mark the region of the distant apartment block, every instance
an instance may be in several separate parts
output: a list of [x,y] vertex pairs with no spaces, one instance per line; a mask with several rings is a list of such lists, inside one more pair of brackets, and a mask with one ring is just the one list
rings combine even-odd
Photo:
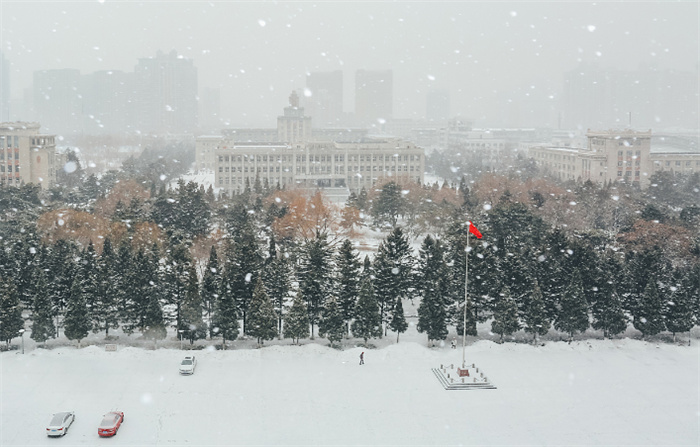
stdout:
[[57,171],[62,165],[62,156],[56,153],[55,135],[44,135],[39,133],[40,124],[36,123],[18,122],[5,122],[0,124],[0,183],[15,186],[31,183],[39,184],[44,190],[56,184]]
[[10,117],[10,66],[9,61],[5,58],[4,54],[0,51],[0,122],[4,122],[9,121]]
[[450,97],[449,90],[443,89],[429,90],[426,96],[426,120],[433,122],[446,122],[450,117]]
[[358,125],[379,128],[385,123],[393,118],[393,74],[392,70],[375,71],[363,70],[357,70],[355,78],[355,118]]
[[343,121],[343,72],[339,70],[330,72],[319,72],[309,73],[306,78],[306,85],[309,96],[305,96],[303,102],[307,114],[311,117],[318,128],[331,128],[340,126]]
[[33,106],[37,121],[41,123],[47,131],[57,134],[70,134],[82,132],[83,104],[80,72],[76,69],[52,69],[33,72]]
[[620,127],[679,129],[696,129],[698,122],[698,110],[699,90],[697,66],[695,72],[687,71],[661,70],[650,67],[627,70],[603,69],[594,64],[581,64],[580,66],[564,74],[560,121],[560,127],[572,129],[580,129],[591,126],[599,128],[622,128]]
[[194,66],[193,61],[178,55],[176,50],[166,54],[159,51],[155,57],[140,59],[134,70],[135,80],[135,103],[138,130],[147,133],[189,133],[195,130],[198,124],[198,85],[197,70]]
[[529,148],[529,157],[534,159],[538,165],[560,180],[589,181],[603,183],[620,181],[643,188],[649,187],[650,177],[654,172],[665,170],[686,173],[700,172],[700,153],[696,145],[690,144],[684,149],[659,146],[656,150],[652,145],[652,131],[644,131],[624,130],[588,131],[586,135],[588,141],[587,146],[582,148],[568,147],[537,146]]

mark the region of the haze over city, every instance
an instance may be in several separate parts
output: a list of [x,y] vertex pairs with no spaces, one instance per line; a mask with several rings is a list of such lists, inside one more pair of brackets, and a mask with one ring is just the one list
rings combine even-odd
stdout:
[[[220,88],[221,126],[270,127],[280,113],[293,89],[303,94],[308,73],[343,70],[344,112],[354,111],[354,77],[357,70],[393,70],[393,118],[424,119],[427,93],[436,88],[450,91],[450,114],[468,119],[481,126],[557,126],[565,74],[574,70],[645,70],[684,72],[694,80],[695,91],[688,91],[688,100],[697,106],[691,119],[674,118],[673,127],[697,127],[698,2],[601,2],[597,3],[551,2],[424,2],[420,3],[296,2],[257,3],[245,2],[132,2],[100,1],[1,2],[1,50],[10,64],[12,102],[20,101],[31,86],[35,70],[72,68],[86,74],[101,70],[133,71],[139,59],[173,51],[190,60],[197,69],[199,89]],[[620,123],[626,124],[628,110],[618,110]],[[661,128],[665,125],[663,112],[655,120]],[[670,90],[686,87],[669,85]],[[585,129],[590,123],[577,123]],[[12,115],[14,121],[25,117]]]

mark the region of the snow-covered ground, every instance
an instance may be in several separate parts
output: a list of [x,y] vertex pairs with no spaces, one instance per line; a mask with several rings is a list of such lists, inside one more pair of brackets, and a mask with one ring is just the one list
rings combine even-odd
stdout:
[[[51,349],[38,349],[28,342],[25,355],[16,351],[0,353],[0,446],[55,445],[583,445],[700,445],[700,358],[696,335],[691,346],[626,339],[565,342],[549,341],[543,346],[482,340],[467,345],[467,362],[480,366],[498,390],[445,391],[430,369],[441,364],[461,363],[461,348],[426,347],[425,338],[412,326],[398,344],[385,338],[378,342],[378,350],[355,347],[347,340],[343,350],[331,349],[323,339],[293,347],[288,340],[276,341],[261,349],[250,349],[251,341],[236,341],[227,352],[210,348],[192,352],[199,360],[194,376],[180,376],[176,370],[184,353],[172,337],[156,350],[120,345],[115,353],[95,344],[79,350],[58,339]],[[63,439],[47,439],[44,430],[52,412],[74,410],[78,418]],[[125,422],[114,439],[99,439],[96,430],[103,414],[116,408],[125,412]],[[358,366],[359,353],[365,351],[365,365]]]

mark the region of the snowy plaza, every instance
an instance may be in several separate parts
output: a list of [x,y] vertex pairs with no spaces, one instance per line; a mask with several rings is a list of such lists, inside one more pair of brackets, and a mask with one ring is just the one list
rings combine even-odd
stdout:
[[[497,389],[461,391],[446,391],[430,369],[440,365],[461,364],[461,349],[450,349],[448,345],[430,348],[409,330],[408,340],[375,349],[348,347],[340,351],[315,342],[296,347],[284,342],[258,349],[236,347],[222,352],[212,348],[196,351],[198,366],[194,376],[178,376],[177,367],[184,353],[174,347],[155,350],[120,346],[116,352],[107,352],[103,346],[73,347],[6,352],[0,354],[1,440],[1,446],[81,445],[407,445],[699,445],[698,367],[700,358],[696,342],[691,347],[626,339],[549,342],[542,346],[481,340],[467,347],[467,361],[482,367]],[[43,431],[52,412],[76,411],[76,421],[63,439],[48,439]],[[100,439],[95,432],[103,414],[111,410],[125,411],[125,422],[115,439]],[[365,351],[365,365],[359,366],[359,353]]]

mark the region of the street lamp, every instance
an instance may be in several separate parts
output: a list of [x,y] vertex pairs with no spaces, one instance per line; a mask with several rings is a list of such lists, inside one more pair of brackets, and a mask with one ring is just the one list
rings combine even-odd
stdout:
[[21,337],[22,350],[22,354],[24,354],[24,344],[23,335],[25,331],[25,329],[21,329],[20,328],[19,333]]
[[183,348],[183,336],[184,330],[178,330],[178,331],[180,335],[181,347],[181,351]]

